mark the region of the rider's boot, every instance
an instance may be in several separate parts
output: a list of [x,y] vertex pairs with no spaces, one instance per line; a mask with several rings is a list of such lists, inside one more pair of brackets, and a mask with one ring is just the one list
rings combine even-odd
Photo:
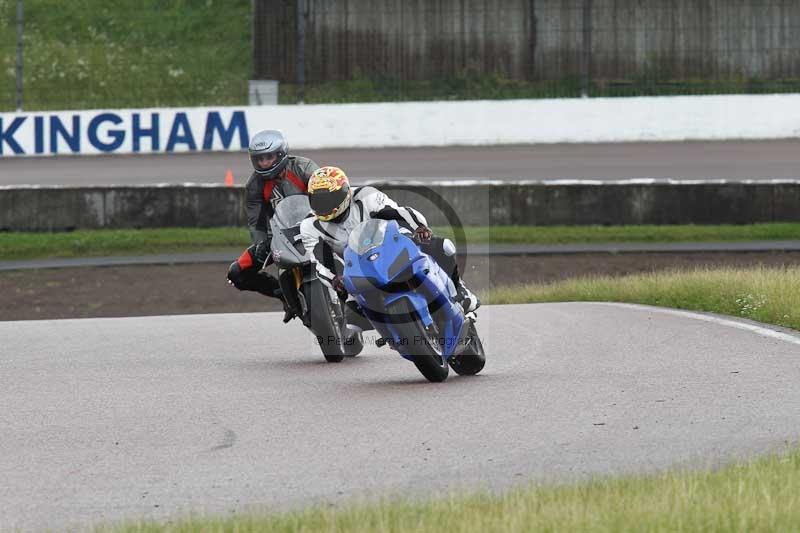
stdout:
[[271,275],[262,271],[252,279],[253,289],[264,295],[279,299],[283,305],[284,313],[283,322],[287,323],[297,315],[285,299],[278,279]]
[[297,316],[294,310],[289,304],[283,296],[283,291],[279,288],[274,291],[273,296],[280,299],[283,305],[284,311],[283,323],[287,323]]
[[478,297],[471,291],[467,287],[462,279],[458,279],[456,301],[461,305],[465,313],[473,312],[480,307],[481,303]]

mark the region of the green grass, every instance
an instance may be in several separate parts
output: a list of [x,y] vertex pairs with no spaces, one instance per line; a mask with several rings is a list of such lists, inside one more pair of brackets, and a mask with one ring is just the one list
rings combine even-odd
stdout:
[[[547,245],[554,244],[636,242],[644,243],[663,242],[751,241],[756,240],[789,240],[800,239],[800,223],[771,223],[767,224],[733,225],[710,225],[706,226],[692,225],[655,226],[651,225],[631,226],[497,226],[468,228],[468,241],[478,243],[492,242],[505,244],[526,243]],[[437,233],[452,237],[452,232],[447,228],[436,228]]]
[[797,531],[800,526],[800,452],[794,451],[715,470],[709,469],[694,472],[677,470],[655,475],[596,480],[563,486],[536,486],[511,491],[499,496],[485,494],[439,499],[427,502],[389,501],[380,504],[317,508],[306,511],[277,515],[179,521],[167,526],[147,523],[115,528],[114,531],[142,531],[287,532],[291,531],[316,532],[476,532],[581,531],[594,532],[689,531],[737,532],[752,531]]
[[[0,233],[0,260],[19,260],[23,259],[113,255],[142,255],[173,252],[204,251],[229,248],[245,247],[250,244],[247,231],[243,228],[169,228],[133,230],[85,230],[55,233]],[[542,227],[518,226],[466,227],[468,243],[537,244],[652,242],[780,240],[800,239],[800,224],[781,223],[732,226],[567,226]],[[437,234],[453,237],[450,228],[434,228]]]
[[176,252],[195,252],[247,247],[250,243],[248,231],[243,228],[214,228],[202,229],[171,228],[165,229],[119,230],[83,230],[71,232],[47,233],[0,233],[0,260],[18,260],[38,258],[59,258],[114,255],[143,255]]
[[[240,105],[247,102],[247,83],[251,70],[251,0],[121,0],[114,2],[95,0],[38,0],[25,2],[24,53],[24,106],[26,110],[212,105]],[[16,0],[0,0],[0,111],[15,109],[15,86]]]
[[731,315],[800,330],[800,266],[778,268],[741,268],[699,269],[688,271],[671,271],[616,277],[589,277],[562,281],[550,284],[529,284],[495,288],[489,292],[486,302],[496,304],[578,301],[607,301],[637,303]]
[[[304,87],[304,102],[309,103],[337,103],[405,101],[500,99],[578,98],[582,96],[581,80],[576,77],[554,80],[531,81],[510,79],[499,75],[477,75],[473,73],[464,72],[456,75],[442,76],[432,80],[404,80],[389,76],[371,76],[359,75],[350,80],[308,84]],[[615,97],[683,95],[782,93],[792,93],[800,91],[800,79],[772,80],[753,78],[735,78],[722,80],[674,79],[657,74],[644,73],[640,78],[631,79],[592,81],[587,89],[590,97]],[[298,86],[286,83],[280,86],[279,103],[292,104],[298,101]]]

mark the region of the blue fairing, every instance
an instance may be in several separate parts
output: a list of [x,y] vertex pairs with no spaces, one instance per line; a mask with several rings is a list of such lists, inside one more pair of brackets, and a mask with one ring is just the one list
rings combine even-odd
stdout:
[[399,336],[385,310],[393,303],[404,298],[410,302],[425,326],[430,326],[435,319],[444,343],[444,355],[449,358],[455,351],[465,322],[462,309],[454,300],[455,288],[450,278],[431,257],[423,253],[412,239],[401,233],[395,221],[371,220],[364,223],[353,231],[344,254],[345,265],[344,281],[347,291],[354,296],[364,312],[382,337],[397,341],[395,345],[404,357],[411,359],[410,354],[405,353]]

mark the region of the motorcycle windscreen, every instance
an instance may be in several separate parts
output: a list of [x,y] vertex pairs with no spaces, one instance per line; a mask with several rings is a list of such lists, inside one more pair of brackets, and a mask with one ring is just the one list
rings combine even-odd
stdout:
[[388,222],[384,220],[376,219],[371,219],[357,226],[350,235],[348,241],[348,247],[354,251],[357,255],[361,256],[369,251],[382,245],[385,239],[387,230],[390,223],[397,224],[394,221]]
[[310,204],[307,195],[291,195],[280,201],[275,209],[275,219],[281,229],[291,228],[296,226],[311,213]]

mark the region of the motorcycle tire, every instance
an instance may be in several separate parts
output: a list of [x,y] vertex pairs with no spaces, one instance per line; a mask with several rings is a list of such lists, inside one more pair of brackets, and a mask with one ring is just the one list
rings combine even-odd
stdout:
[[447,360],[443,353],[443,347],[437,339],[439,334],[434,325],[426,328],[409,301],[404,298],[392,304],[387,309],[388,314],[398,318],[393,325],[401,340],[400,344],[402,352],[413,357],[413,362],[422,375],[431,382],[444,382],[449,375],[449,368]]
[[317,337],[318,343],[326,361],[333,363],[341,362],[348,353],[347,347],[343,346],[342,332],[335,318],[332,306],[340,304],[332,301],[328,288],[318,278],[304,284],[301,288],[304,294],[308,308],[308,320],[311,330]]
[[483,346],[475,325],[474,321],[470,320],[469,331],[467,336],[469,342],[462,352],[458,355],[450,358],[449,363],[451,368],[459,375],[474,375],[480,372],[484,368],[486,360]]

